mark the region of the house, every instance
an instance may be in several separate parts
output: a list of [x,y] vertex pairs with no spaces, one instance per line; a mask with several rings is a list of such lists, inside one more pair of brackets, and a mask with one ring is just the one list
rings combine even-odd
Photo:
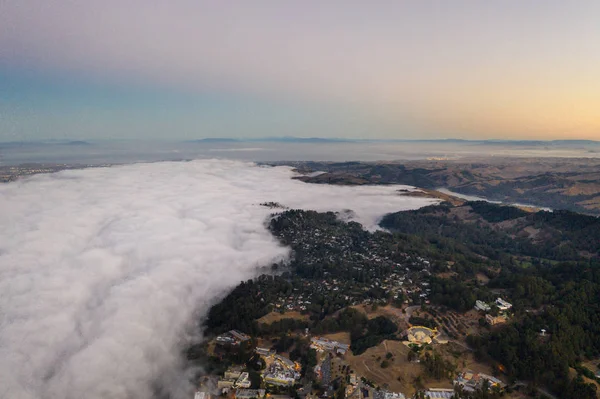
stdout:
[[509,303],[500,298],[497,298],[497,300],[495,302],[499,309],[503,311],[510,310],[508,309],[512,308],[512,304]]
[[267,385],[268,384],[279,386],[293,386],[295,382],[294,378],[284,374],[277,373],[275,374],[266,374],[264,377],[264,381]]
[[235,393],[235,398],[238,399],[254,399],[252,398],[261,399],[265,397],[265,395],[266,391],[263,389],[238,389]]
[[235,379],[219,379],[217,383],[217,388],[221,389],[223,390],[232,388],[236,381]]
[[499,316],[495,317],[490,315],[491,314],[486,314],[485,318],[488,323],[489,324],[493,326],[499,324],[505,323],[507,320],[508,319],[504,316]]
[[385,392],[383,396],[384,399],[406,399],[405,395],[401,393],[391,392]]
[[255,350],[256,353],[261,356],[268,357],[275,354],[275,351],[269,349],[258,347]]
[[251,384],[250,380],[249,379],[249,373],[247,372],[243,372],[236,381],[234,385],[238,388],[250,388]]
[[425,398],[432,399],[452,399],[454,396],[454,389],[432,388],[431,388],[424,392],[424,394]]
[[300,365],[280,355],[273,355],[274,360],[263,373],[263,379],[266,384],[281,386],[293,386],[296,381],[300,378]]
[[237,341],[242,342],[244,342],[249,340],[252,338],[251,337],[237,330],[232,330],[228,333],[231,334]]
[[242,369],[239,367],[230,367],[224,374],[224,379],[231,380],[237,380],[240,376],[242,373]]
[[358,383],[358,377],[356,373],[351,373],[349,376],[349,383],[352,385],[357,385]]
[[325,351],[334,351],[338,354],[344,355],[349,349],[349,345],[341,343],[336,341],[332,341],[325,338],[311,338],[311,348],[316,350],[320,352]]
[[296,367],[296,363],[293,361],[287,358],[280,355],[275,355],[275,359],[280,362],[286,367],[291,369],[295,369]]
[[232,330],[224,334],[220,335],[216,338],[217,344],[224,345],[238,345],[251,339],[251,337],[239,331],[235,330]]
[[221,389],[240,388],[249,388],[251,385],[248,372],[242,372],[242,369],[239,367],[230,367],[224,374],[223,378],[220,378],[217,383],[217,388]]
[[338,343],[338,344],[335,351],[336,353],[344,356],[349,349],[349,345],[345,344]]
[[210,393],[206,392],[203,392],[197,391],[194,396],[194,399],[211,399],[211,397]]
[[493,387],[496,386],[500,388],[504,388],[505,384],[498,379],[492,376],[482,373],[475,373],[469,370],[463,372],[458,374],[457,378],[454,381],[454,385],[457,385],[463,388],[464,391],[469,392],[473,392],[482,387],[485,380],[489,383],[489,387]]
[[476,300],[475,307],[475,309],[482,311],[487,312],[491,310],[491,307],[486,303],[480,300]]

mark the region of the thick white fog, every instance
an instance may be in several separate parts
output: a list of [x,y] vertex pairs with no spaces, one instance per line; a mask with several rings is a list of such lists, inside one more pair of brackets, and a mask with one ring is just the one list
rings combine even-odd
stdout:
[[417,208],[435,201],[396,195],[399,186],[347,187],[312,185],[289,179],[293,174],[289,168],[259,167],[242,162],[205,160],[201,161],[144,164],[70,171],[38,176],[0,186],[0,398],[36,399],[105,398],[148,398],[152,396],[151,383],[159,380],[171,385],[175,397],[188,397],[190,386],[175,386],[171,377],[179,371],[179,349],[192,321],[207,311],[212,301],[242,280],[256,275],[257,268],[287,256],[288,252],[267,232],[265,222],[272,210],[258,205],[265,201],[275,201],[289,207],[322,210],[354,210],[356,220],[372,230],[383,213]]

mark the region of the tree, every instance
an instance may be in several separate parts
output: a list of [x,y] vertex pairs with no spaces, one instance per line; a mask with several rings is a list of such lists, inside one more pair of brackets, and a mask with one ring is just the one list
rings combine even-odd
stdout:
[[407,359],[409,362],[413,362],[417,360],[419,357],[418,353],[416,353],[416,352],[412,350],[408,352]]

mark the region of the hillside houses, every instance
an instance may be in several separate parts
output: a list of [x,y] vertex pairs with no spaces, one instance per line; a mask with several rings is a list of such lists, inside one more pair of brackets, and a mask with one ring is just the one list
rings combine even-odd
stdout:
[[473,392],[483,387],[484,382],[488,382],[488,389],[496,386],[500,388],[504,388],[505,384],[498,379],[492,376],[482,373],[476,373],[472,371],[468,370],[461,373],[459,373],[457,377],[454,381],[454,385],[460,386],[464,391],[469,392]]
[[216,343],[220,345],[239,345],[244,342],[249,341],[251,337],[239,331],[235,330],[231,330],[224,334],[217,336]]
[[329,351],[334,352],[338,354],[344,355],[349,349],[349,345],[327,339],[325,338],[316,337],[311,339],[311,343],[310,347],[320,352]]
[[300,365],[283,356],[276,354],[266,358],[267,366],[262,375],[265,384],[277,386],[293,386],[296,381],[300,379]]
[[240,367],[232,367],[225,372],[222,378],[219,379],[217,383],[217,388],[224,390],[228,390],[232,388],[250,388],[251,384],[248,372],[243,372]]
[[495,303],[501,311],[506,311],[512,308],[512,304],[509,303],[500,298],[497,298],[495,302]]
[[394,246],[382,239],[384,237],[366,232],[357,224],[340,222],[333,213],[320,214],[304,211],[288,211],[271,221],[270,231],[285,244],[293,248],[293,258],[290,265],[293,270],[302,277],[301,286],[296,285],[293,291],[281,295],[274,303],[276,309],[305,312],[310,313],[312,308],[317,313],[316,304],[323,295],[330,298],[332,302],[344,302],[345,306],[371,303],[406,296],[418,303],[426,302],[431,290],[428,285],[429,271],[432,262],[424,257],[395,251]]
[[512,304],[498,297],[493,304],[500,312],[500,314],[493,315],[488,312],[492,312],[492,306],[480,300],[476,300],[475,309],[486,313],[485,320],[489,325],[494,326],[500,324],[506,323],[509,317],[507,312],[512,308]]
[[480,300],[476,300],[475,307],[475,309],[486,312],[489,312],[491,309],[490,305]]

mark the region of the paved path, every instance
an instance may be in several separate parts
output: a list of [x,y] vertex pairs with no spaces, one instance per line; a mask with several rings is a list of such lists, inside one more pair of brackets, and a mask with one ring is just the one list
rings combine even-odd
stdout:
[[471,352],[475,351],[472,348],[465,344],[455,340],[450,340],[447,342],[452,343],[453,343]]
[[[546,396],[551,399],[558,399],[557,397],[548,391],[544,389],[539,387],[535,387],[535,388],[538,392]],[[515,388],[517,386],[521,386],[525,387],[529,386],[529,384],[523,381],[518,381],[514,384]]]
[[421,306],[419,305],[414,305],[416,306],[411,306],[406,308],[406,312],[404,315],[407,324],[414,311],[421,308]]
[[386,379],[386,377],[378,372],[374,371],[369,368],[364,360],[362,362],[367,371],[368,371],[373,375],[380,379]]

